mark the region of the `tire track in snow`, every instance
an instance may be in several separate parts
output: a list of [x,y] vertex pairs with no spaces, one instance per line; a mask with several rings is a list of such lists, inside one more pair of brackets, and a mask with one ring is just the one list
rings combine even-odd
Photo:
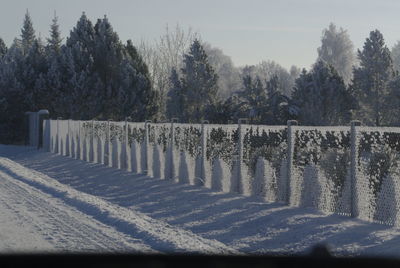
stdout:
[[194,253],[219,254],[239,254],[239,252],[218,241],[203,238],[189,231],[174,227],[162,221],[156,220],[140,212],[115,205],[100,198],[80,192],[49,177],[39,172],[26,168],[19,164],[6,158],[0,157],[0,171],[6,173],[14,179],[18,180],[52,196],[60,199],[65,203],[72,206],[102,222],[115,228],[119,231],[129,235],[133,235],[137,238],[139,237],[153,248],[160,251],[179,253],[189,252]]
[[22,225],[28,225],[41,235],[51,244],[53,244],[55,250],[89,252],[109,251],[114,252],[138,252],[155,253],[143,242],[124,235],[80,212],[64,204],[58,200],[10,176],[4,172],[0,171],[0,202],[17,216]]

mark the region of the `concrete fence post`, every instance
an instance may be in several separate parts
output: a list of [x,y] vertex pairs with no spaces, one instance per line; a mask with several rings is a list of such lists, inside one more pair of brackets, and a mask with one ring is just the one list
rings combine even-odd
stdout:
[[287,172],[287,176],[285,186],[286,184],[286,189],[283,190],[286,194],[286,199],[285,201],[289,206],[291,202],[290,198],[291,194],[291,185],[293,178],[293,172],[292,168],[293,164],[294,149],[295,141],[295,134],[293,130],[292,126],[297,126],[298,122],[295,120],[288,120],[287,123]]
[[358,204],[357,200],[358,198],[356,190],[357,176],[357,165],[358,151],[357,153],[358,145],[357,130],[357,126],[361,126],[361,122],[357,120],[353,120],[352,122],[351,120],[350,147],[350,208],[351,216],[353,217],[357,217],[358,215]]

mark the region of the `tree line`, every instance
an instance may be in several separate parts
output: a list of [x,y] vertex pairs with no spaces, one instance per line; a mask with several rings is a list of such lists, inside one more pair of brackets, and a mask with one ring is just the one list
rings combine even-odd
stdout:
[[265,61],[253,66],[235,67],[230,58],[220,50],[201,40],[199,34],[190,31],[186,32],[179,27],[172,31],[167,28],[165,33],[156,44],[149,44],[143,41],[135,47],[131,40],[123,43],[112,27],[107,17],[99,19],[93,24],[83,13],[65,41],[61,37],[56,15],[50,27],[50,36],[45,41],[36,36],[31,17],[27,11],[24,18],[20,36],[8,48],[0,37],[0,142],[5,143],[22,141],[24,112],[48,109],[53,118],[59,117],[86,120],[94,119],[103,120],[107,119],[120,120],[130,117],[132,121],[166,121],[176,117],[182,122],[196,123],[206,119],[213,123],[227,123],[244,117],[257,124],[281,125],[290,119],[299,120],[302,125],[346,125],[353,119],[361,120],[364,124],[379,126],[387,125],[396,126],[400,124],[397,114],[400,106],[400,78],[397,71],[400,60],[400,42],[391,51],[387,47],[379,30],[372,31],[364,43],[364,47],[355,54],[353,45],[347,32],[333,24],[323,31],[317,60],[309,70],[292,66],[289,71],[273,61]]

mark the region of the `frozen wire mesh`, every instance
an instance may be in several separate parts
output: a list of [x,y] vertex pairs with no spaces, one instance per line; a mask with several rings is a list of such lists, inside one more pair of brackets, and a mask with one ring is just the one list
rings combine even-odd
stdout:
[[287,130],[286,126],[272,126],[250,125],[242,125],[243,158],[242,167],[242,176],[243,184],[248,187],[247,191],[252,195],[259,196],[270,202],[280,201],[284,201],[286,174],[285,176],[286,164],[287,142]]
[[371,221],[375,220],[379,222],[391,225],[395,225],[398,221],[399,216],[398,212],[400,208],[399,181],[400,145],[400,128],[383,128],[357,127],[357,133],[356,144],[357,151],[356,162],[357,166],[356,171],[356,180],[357,213],[360,218]]
[[148,125],[148,139],[149,145],[146,152],[147,160],[147,171],[149,176],[171,180],[177,180],[177,175],[176,168],[174,165],[175,161],[173,161],[174,157],[174,153],[172,148],[171,137],[171,123],[153,123]]
[[325,212],[334,212],[347,215],[350,214],[350,183],[351,179],[350,174],[350,131],[349,127],[315,127],[293,126],[294,134],[294,150],[291,175],[290,188],[290,205],[313,207]]
[[237,125],[204,125],[205,137],[205,157],[204,166],[205,176],[204,175],[205,182],[205,186],[216,190],[228,192],[235,192],[239,193],[241,190],[238,173],[239,169],[238,156],[238,149],[237,147],[239,138]]
[[173,131],[174,136],[173,147],[175,157],[179,157],[176,160],[178,161],[177,165],[178,177],[179,182],[185,183],[196,184],[203,184],[198,180],[202,181],[201,174],[201,160],[202,148],[201,150],[202,142],[202,128],[200,124],[182,124],[174,123],[174,127]]
[[145,123],[134,123],[128,122],[128,145],[129,149],[128,162],[128,170],[131,170],[133,172],[140,173],[144,172],[147,168],[144,162],[145,154],[145,138],[146,132],[145,127]]

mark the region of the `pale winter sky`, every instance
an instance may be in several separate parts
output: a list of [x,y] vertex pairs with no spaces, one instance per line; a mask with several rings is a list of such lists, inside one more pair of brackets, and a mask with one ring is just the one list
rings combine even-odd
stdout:
[[394,0],[337,0],[333,1],[321,0],[193,0],[37,0],[1,0],[0,19],[0,35],[9,46],[15,37],[19,37],[23,19],[27,8],[30,12],[36,32],[41,34],[42,38],[47,38],[54,10],[56,10],[62,34],[65,38],[76,23],[84,10],[94,24],[97,18],[101,18],[106,14],[115,30],[123,41],[131,39],[137,44],[142,38],[151,42],[164,33],[166,24],[172,28],[178,23],[186,30],[189,26],[200,34],[202,40],[220,48],[231,57],[236,65],[256,64],[263,60],[273,60],[288,68],[292,65],[308,68],[316,59],[322,31],[332,22],[348,31],[356,48],[362,48],[365,39],[371,30],[380,29],[390,49],[400,37],[400,1]]

